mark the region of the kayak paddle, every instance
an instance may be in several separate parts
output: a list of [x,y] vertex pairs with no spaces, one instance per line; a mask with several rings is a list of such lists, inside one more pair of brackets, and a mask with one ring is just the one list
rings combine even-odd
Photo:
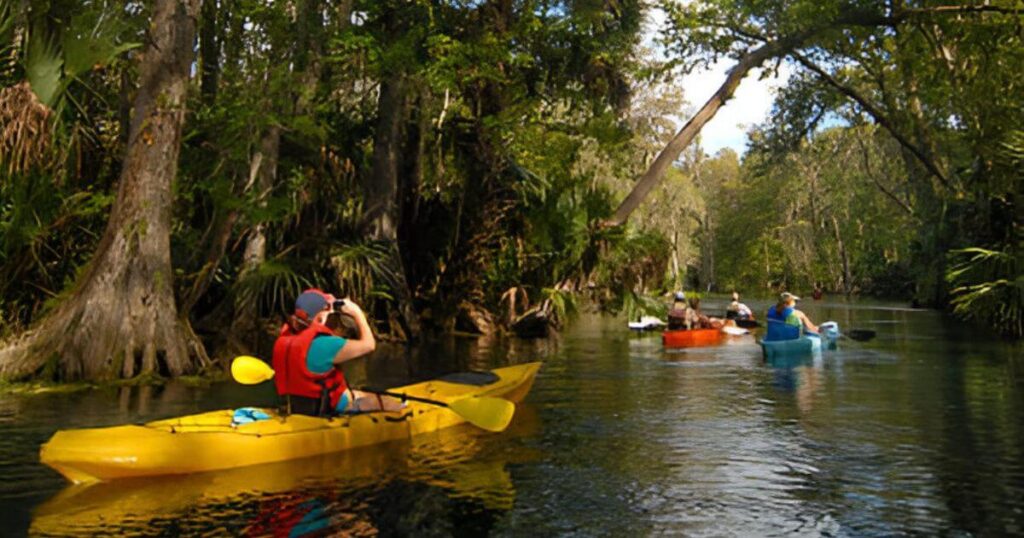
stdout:
[[[486,430],[496,432],[502,431],[508,426],[515,412],[515,403],[504,399],[493,397],[468,397],[446,402],[374,389],[356,389],[369,393],[393,397],[406,401],[414,401],[448,408],[471,424]],[[275,373],[271,366],[258,358],[250,356],[238,356],[231,362],[231,376],[239,383],[250,385],[259,383],[272,379]]]
[[843,335],[855,341],[867,341],[873,339],[876,335],[876,331],[867,329],[852,329],[847,333]]
[[758,328],[762,325],[758,321],[751,319],[735,319],[733,320],[738,327],[749,329]]

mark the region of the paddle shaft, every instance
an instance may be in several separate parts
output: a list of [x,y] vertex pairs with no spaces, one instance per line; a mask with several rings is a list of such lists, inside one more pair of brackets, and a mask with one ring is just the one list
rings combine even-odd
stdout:
[[355,390],[357,390],[377,395],[394,397],[404,401],[412,401],[445,407],[449,407],[448,403],[441,401],[418,397],[408,395],[404,393],[397,393],[384,390],[362,387]]

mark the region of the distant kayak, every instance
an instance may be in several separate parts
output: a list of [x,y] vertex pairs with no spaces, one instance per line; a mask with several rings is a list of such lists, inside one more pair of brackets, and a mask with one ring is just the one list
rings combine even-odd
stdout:
[[721,340],[722,332],[718,329],[693,329],[689,330],[681,330],[667,331],[663,333],[663,346],[672,348],[677,347],[695,347],[715,345]]
[[665,326],[667,323],[656,317],[650,316],[642,316],[639,321],[630,321],[627,326],[632,330],[642,331],[655,330],[659,329]]
[[790,357],[819,353],[823,349],[835,349],[836,341],[839,337],[838,326],[835,322],[825,322],[818,327],[822,331],[820,335],[806,334],[797,339],[768,341],[761,340],[760,342],[765,360],[771,360],[775,358]]
[[748,334],[751,332],[748,329],[740,327],[725,326],[720,330],[726,334],[736,336]]

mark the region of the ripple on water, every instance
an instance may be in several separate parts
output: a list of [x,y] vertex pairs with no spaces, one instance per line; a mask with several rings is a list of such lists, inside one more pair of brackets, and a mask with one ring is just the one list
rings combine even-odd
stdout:
[[[1024,398],[1009,348],[952,331],[933,313],[889,311],[836,304],[814,305],[813,319],[839,318],[845,327],[877,326],[880,337],[865,343],[846,342],[819,358],[776,367],[765,365],[753,339],[729,340],[724,346],[665,352],[658,337],[626,334],[619,320],[585,317],[558,338],[539,345],[516,343],[516,360],[541,357],[546,364],[508,432],[495,436],[466,427],[375,450],[209,477],[197,476],[92,489],[61,511],[59,495],[37,509],[34,531],[45,536],[46,521],[56,522],[57,535],[269,535],[297,529],[330,535],[503,536],[539,535],[622,536],[648,535],[759,536],[1020,535],[1024,530]],[[138,393],[64,397],[23,408],[0,401],[0,472],[13,479],[0,482],[0,500],[5,504],[4,529],[27,529],[31,510],[62,487],[58,476],[34,462],[39,445],[57,426],[130,422],[157,414],[174,415],[249,397],[187,392],[166,392],[143,408]],[[501,355],[500,344],[491,344],[488,357]],[[459,365],[472,362],[464,357],[451,357]],[[115,509],[124,500],[132,510]]]

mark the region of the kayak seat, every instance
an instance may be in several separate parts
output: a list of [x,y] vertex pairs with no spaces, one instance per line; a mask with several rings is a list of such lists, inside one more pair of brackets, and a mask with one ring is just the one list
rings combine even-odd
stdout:
[[492,384],[500,380],[499,376],[489,371],[468,371],[448,374],[437,379],[439,380],[451,383],[474,386],[484,386]]

